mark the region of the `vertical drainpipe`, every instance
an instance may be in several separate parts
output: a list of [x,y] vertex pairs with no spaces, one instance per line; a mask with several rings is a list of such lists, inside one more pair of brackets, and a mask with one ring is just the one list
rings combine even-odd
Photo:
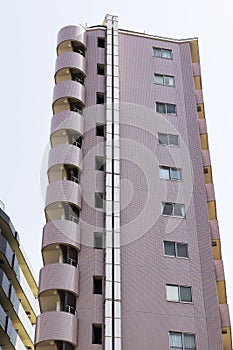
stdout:
[[118,40],[118,20],[117,16],[106,15],[105,22],[107,28],[106,53],[106,144],[105,148],[106,164],[105,192],[106,194],[106,218],[105,225],[106,237],[105,242],[106,246],[105,267],[105,350],[121,350],[122,346],[121,337],[121,293],[120,248],[120,151],[119,128],[119,63]]

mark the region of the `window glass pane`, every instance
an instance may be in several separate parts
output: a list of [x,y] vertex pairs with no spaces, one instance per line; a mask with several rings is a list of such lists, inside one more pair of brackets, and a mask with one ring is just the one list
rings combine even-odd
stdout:
[[103,233],[101,233],[95,232],[94,235],[94,248],[98,249],[102,249],[103,247]]
[[188,258],[188,246],[187,244],[177,243],[177,256],[180,257]]
[[181,175],[180,170],[175,168],[171,168],[170,171],[170,178],[173,180],[179,180],[181,179]]
[[174,216],[184,217],[185,213],[184,215],[184,205],[178,204],[174,204]]
[[165,114],[166,112],[166,108],[164,103],[157,103],[156,101],[156,112]]
[[103,208],[103,193],[95,193],[95,208]]
[[172,51],[170,50],[162,49],[162,58],[166,58],[171,59],[172,57]]
[[155,84],[163,85],[164,83],[163,76],[161,75],[156,75],[155,74],[154,79]]
[[104,157],[102,157],[96,156],[95,161],[95,169],[99,171],[104,171],[104,164],[105,162]]
[[173,349],[182,349],[182,334],[180,333],[171,333],[169,334],[169,338],[170,348]]
[[172,215],[173,209],[173,204],[169,203],[164,203],[163,206],[163,210],[162,214],[165,215]]
[[157,48],[153,48],[153,55],[156,57],[161,57],[161,49]]
[[192,300],[191,287],[185,287],[181,286],[180,289],[180,301],[188,302],[192,302]]
[[170,177],[170,171],[168,170],[171,170],[167,167],[160,167],[160,178],[163,179],[169,179]]
[[164,76],[164,85],[169,86],[174,86],[174,77],[168,76]]
[[178,286],[176,286],[166,285],[166,296],[168,301],[179,301],[179,299]]
[[179,142],[178,135],[169,135],[169,145],[179,146]]
[[167,114],[171,114],[176,115],[176,105],[172,104],[167,104]]
[[166,134],[160,134],[159,132],[158,137],[158,141],[160,144],[164,144],[167,145],[168,143],[168,139]]
[[188,350],[194,350],[196,349],[195,340],[195,335],[193,334],[184,334],[184,349],[186,350],[190,349]]
[[173,242],[165,241],[164,244],[164,253],[165,255],[174,256],[174,258],[176,254],[175,249],[175,242]]

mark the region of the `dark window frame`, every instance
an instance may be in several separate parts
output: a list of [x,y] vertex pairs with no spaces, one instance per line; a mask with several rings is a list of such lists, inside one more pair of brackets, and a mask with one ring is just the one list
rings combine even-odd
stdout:
[[[169,257],[177,258],[182,259],[189,259],[188,247],[188,243],[181,242],[169,241],[163,241],[164,255],[164,256]],[[174,244],[174,255],[173,255],[166,253],[166,246],[165,248],[166,243],[170,244]],[[178,247],[180,246],[185,246],[186,248],[186,256],[182,255],[179,254],[179,250]]]
[[92,344],[97,344],[101,345],[103,342],[103,336],[102,331],[103,327],[102,324],[92,324]]
[[[171,49],[167,49],[158,47],[153,47],[153,57],[165,59],[172,60],[173,58],[173,53]],[[166,56],[165,53],[170,53],[170,57]]]

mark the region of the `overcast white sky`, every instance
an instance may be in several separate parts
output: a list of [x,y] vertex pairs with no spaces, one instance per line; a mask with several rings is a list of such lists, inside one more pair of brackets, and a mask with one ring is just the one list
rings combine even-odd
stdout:
[[107,12],[119,16],[119,27],[177,39],[195,37],[199,39],[203,89],[217,204],[218,217],[222,242],[222,248],[227,286],[228,301],[230,305],[231,317],[233,322],[233,275],[231,270],[233,261],[231,245],[233,244],[232,221],[232,182],[230,174],[233,174],[232,155],[232,144],[233,116],[227,105],[232,101],[233,63],[232,27],[232,0],[198,0],[194,1],[184,0],[164,0],[158,1],[146,0],[138,2],[130,0],[101,1],[87,0],[80,1],[70,0],[23,0],[19,1],[0,1],[1,22],[0,27],[1,53],[0,57],[1,77],[0,147],[1,151],[0,198],[6,205],[6,209],[21,237],[21,241],[37,275],[42,264],[40,250],[43,224],[44,226],[43,202],[40,183],[40,171],[47,171],[42,164],[43,154],[48,144],[51,115],[51,100],[54,83],[55,50],[58,30],[65,25],[76,24],[90,25],[101,24]]

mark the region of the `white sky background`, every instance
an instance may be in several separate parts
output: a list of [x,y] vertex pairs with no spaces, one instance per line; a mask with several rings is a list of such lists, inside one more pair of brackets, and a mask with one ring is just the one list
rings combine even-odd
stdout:
[[62,26],[73,24],[92,25],[101,24],[107,13],[118,15],[120,28],[144,32],[155,35],[179,39],[184,38],[198,37],[202,72],[202,81],[216,196],[218,217],[222,242],[222,250],[226,276],[228,301],[233,322],[233,301],[232,246],[233,242],[232,231],[232,197],[233,193],[231,176],[233,172],[232,157],[232,141],[233,121],[232,111],[229,107],[233,98],[232,88],[233,76],[232,9],[232,0],[197,0],[193,1],[183,0],[162,0],[158,1],[146,0],[138,2],[130,0],[101,1],[87,0],[80,1],[70,0],[41,0],[1,1],[0,5],[1,20],[0,25],[1,52],[0,57],[1,76],[0,147],[1,151],[0,198],[6,205],[6,211],[20,235],[21,241],[36,274],[42,265],[40,250],[41,246],[42,229],[45,222],[43,210],[43,198],[41,194],[40,176],[41,168],[44,174],[48,166],[42,164],[43,155],[48,143],[52,112],[51,105],[54,82],[53,78],[55,65],[57,33]]

